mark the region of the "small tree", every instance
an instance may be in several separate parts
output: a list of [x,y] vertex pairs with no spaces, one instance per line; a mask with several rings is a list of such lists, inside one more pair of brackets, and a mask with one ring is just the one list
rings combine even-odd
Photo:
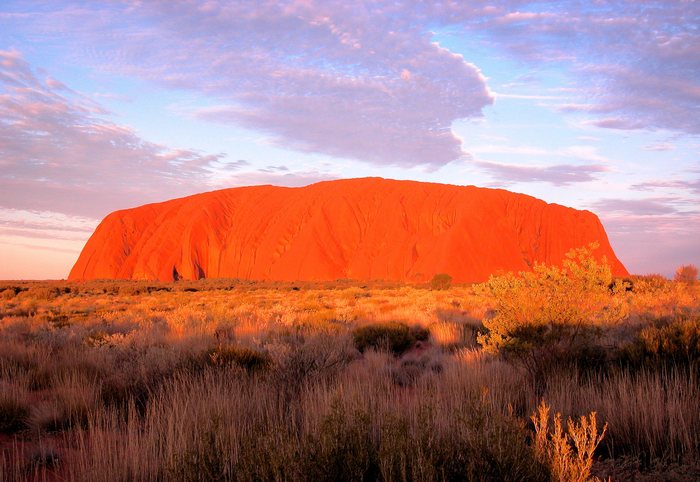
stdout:
[[679,281],[691,284],[697,280],[698,276],[698,268],[692,264],[684,265],[677,268],[674,279],[677,281]]
[[624,283],[613,281],[610,268],[604,258],[599,264],[591,253],[598,247],[595,243],[585,247],[571,250],[566,256],[562,268],[536,263],[532,272],[522,272],[516,276],[511,273],[501,276],[492,276],[483,286],[493,297],[496,303],[493,315],[482,321],[487,331],[478,336],[478,341],[486,351],[497,353],[521,363],[527,370],[539,395],[545,391],[547,370],[552,364],[563,360],[570,359],[590,346],[591,339],[598,334],[602,325],[619,321],[626,315],[626,304],[624,300]]

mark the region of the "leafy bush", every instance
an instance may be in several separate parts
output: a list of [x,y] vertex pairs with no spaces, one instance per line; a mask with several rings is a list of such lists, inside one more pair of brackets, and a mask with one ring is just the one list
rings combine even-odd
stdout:
[[410,327],[404,323],[396,322],[387,322],[389,323],[373,324],[358,327],[353,330],[352,334],[355,345],[359,351],[363,353],[369,348],[380,349],[387,349],[396,355],[400,355],[415,345],[416,341],[424,341],[428,339],[429,333],[426,329],[419,327]]
[[418,356],[412,356],[408,355],[401,360],[396,366],[392,366],[389,372],[392,382],[399,386],[413,386],[426,372],[439,373],[443,371],[443,366],[439,350],[429,350]]
[[698,276],[698,268],[691,264],[687,265],[682,265],[676,270],[674,280],[689,283],[693,283],[697,280]]
[[623,349],[622,360],[634,366],[640,366],[648,363],[657,364],[663,364],[668,363],[682,365],[688,365],[700,360],[700,316],[692,316],[688,317],[680,315],[673,319],[658,319],[656,324],[641,329],[633,343]]
[[131,373],[125,374],[113,374],[102,380],[100,388],[100,398],[105,405],[122,408],[127,407],[130,403],[134,403],[139,409],[143,409],[150,398],[152,389],[143,377],[139,377]]
[[646,275],[636,276],[631,277],[632,292],[639,294],[656,294],[669,292],[672,288],[672,282],[660,274],[650,274]]
[[45,286],[39,285],[31,287],[26,293],[26,296],[32,299],[37,300],[52,300],[61,295],[62,291],[58,288],[53,286]]
[[436,290],[445,290],[450,288],[451,284],[453,278],[448,274],[445,273],[435,274],[430,283],[431,289]]
[[483,286],[495,299],[495,308],[491,316],[482,321],[487,331],[477,338],[486,351],[501,354],[522,363],[528,371],[539,394],[543,392],[547,369],[557,362],[574,361],[580,352],[588,349],[603,325],[617,322],[627,315],[627,306],[624,300],[625,284],[613,281],[610,268],[605,261],[598,263],[591,253],[598,245],[592,244],[587,247],[571,250],[566,256],[562,268],[536,264],[532,272],[522,272],[517,276],[511,273],[501,276],[493,276]]

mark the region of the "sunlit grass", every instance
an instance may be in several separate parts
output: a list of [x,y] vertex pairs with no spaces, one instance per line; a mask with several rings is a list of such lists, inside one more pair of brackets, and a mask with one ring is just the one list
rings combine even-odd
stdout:
[[[139,282],[45,283],[6,283],[0,287],[0,474],[2,480],[289,480],[483,480],[548,480],[552,467],[537,457],[530,418],[541,402],[523,369],[507,360],[481,351],[475,339],[493,302],[484,291],[466,285],[431,291],[430,287],[340,282],[329,284],[255,283],[224,280],[168,284]],[[671,469],[682,476],[700,470],[700,384],[696,351],[681,359],[677,352],[696,340],[688,330],[700,324],[699,286],[642,278],[627,296],[629,316],[597,337],[606,358],[587,365],[568,364],[550,369],[543,397],[553,411],[576,420],[594,410],[607,431],[595,453],[592,474],[624,479]],[[673,356],[649,349],[656,339],[675,342]],[[402,349],[389,350],[394,339]]]

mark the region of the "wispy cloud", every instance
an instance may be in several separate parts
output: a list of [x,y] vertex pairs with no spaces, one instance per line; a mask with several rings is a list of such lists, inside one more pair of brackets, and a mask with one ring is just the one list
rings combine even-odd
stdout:
[[126,195],[131,197],[129,202],[146,202],[193,192],[204,188],[212,167],[223,160],[221,155],[206,155],[193,150],[168,148],[142,139],[131,129],[105,119],[106,110],[56,80],[35,73],[18,51],[0,51],[0,167],[0,206],[43,211],[53,211],[99,217],[110,210],[122,207]]
[[272,169],[265,168],[257,170],[246,171],[235,174],[225,180],[225,187],[257,185],[270,185],[290,187],[299,187],[323,181],[333,180],[342,177],[340,174],[334,174],[322,171],[310,170],[303,170],[291,172],[278,169]]
[[630,189],[642,191],[648,191],[658,189],[686,190],[696,195],[700,195],[700,179],[693,180],[664,180],[648,181],[632,185]]
[[0,250],[3,254],[3,260],[12,261],[0,263],[0,279],[31,278],[35,279],[48,278],[65,278],[85,242],[98,224],[98,220],[79,216],[73,216],[51,211],[35,211],[0,208]]
[[0,207],[0,234],[23,236],[34,238],[42,238],[76,240],[85,240],[92,232],[98,223],[97,219],[78,216],[70,216],[63,213],[48,211],[33,211],[4,208]]
[[485,161],[473,161],[476,165],[493,175],[497,180],[508,183],[519,182],[542,182],[549,183],[556,186],[567,186],[576,183],[580,183],[593,181],[597,179],[597,174],[607,171],[607,167],[600,165],[572,165],[568,164],[544,166],[530,166],[507,164]]
[[640,216],[652,216],[676,213],[677,209],[669,204],[676,199],[660,198],[652,199],[602,199],[593,203],[592,206],[597,210],[606,213],[622,213]]
[[601,163],[608,163],[609,159],[599,154],[596,146],[588,145],[573,145],[561,148],[549,148],[527,145],[512,145],[507,143],[507,139],[504,139],[497,143],[472,146],[471,151],[475,154],[511,154],[515,157],[531,157],[535,156],[544,157],[553,157]]
[[212,1],[204,3],[170,0],[83,5],[79,8],[44,9],[35,16],[33,28],[53,36],[63,36],[100,46],[98,56],[95,49],[82,50],[83,61],[121,74],[134,75],[173,87],[194,90],[217,98],[218,106],[197,111],[198,118],[223,123],[230,123],[265,132],[278,146],[389,165],[443,165],[464,156],[460,140],[450,131],[453,120],[482,116],[482,108],[494,102],[478,67],[434,42],[422,18],[421,8],[391,3],[281,2],[244,2]]
[[498,2],[496,8],[482,16],[459,16],[457,5],[451,8],[466,28],[487,38],[491,47],[507,52],[520,61],[536,64],[561,64],[570,72],[570,79],[577,88],[579,104],[566,103],[560,107],[564,110],[581,112],[593,117],[590,123],[599,127],[617,129],[667,129],[693,134],[700,134],[700,118],[695,114],[700,104],[700,32],[697,28],[697,20],[700,16],[700,3],[681,0],[638,2],[618,2],[604,0],[589,3],[508,1]]
[[[514,183],[529,183],[534,182],[551,184],[555,186],[567,186],[572,184],[589,182],[598,180],[603,173],[610,171],[608,165],[611,161],[600,154],[595,146],[587,145],[573,145],[565,147],[550,148],[528,145],[514,145],[503,142],[473,146],[472,150],[477,157],[472,160],[472,164],[493,176],[495,182],[490,185],[502,186]],[[528,158],[532,160],[528,163],[521,162],[515,163],[499,162],[482,158],[483,154],[490,155],[506,155],[515,159],[521,160]],[[541,159],[550,159],[549,163],[537,162]],[[570,161],[577,161],[576,165]]]
[[697,203],[688,203],[685,197],[654,197],[643,199],[604,199],[591,203],[591,208],[599,215],[614,246],[624,246],[623,260],[639,274],[659,272],[667,276],[672,275],[676,267],[685,263],[700,263],[697,239],[700,228],[700,213],[697,209]]
[[656,143],[658,144],[653,144],[647,145],[644,149],[648,151],[661,152],[672,151],[676,147],[672,144],[666,143]]
[[10,209],[0,207],[0,233],[5,233],[10,230],[15,231],[22,231],[24,234],[35,233],[30,236],[37,237],[37,232],[44,233],[60,233],[60,237],[67,239],[83,239],[93,231],[99,220],[80,216],[71,216],[61,213],[50,211],[30,211],[19,209]]
[[[695,20],[700,17],[700,3],[681,0],[641,2],[538,2],[503,0],[484,6],[462,2],[399,2],[343,3],[312,0],[301,2],[255,2],[212,0],[204,3],[180,0],[126,1],[119,2],[62,4],[60,8],[44,5],[13,19],[48,37],[72,40],[79,60],[121,74],[134,75],[177,88],[195,90],[217,99],[218,106],[197,111],[199,118],[262,130],[278,145],[303,151],[359,159],[379,164],[441,166],[471,151],[450,131],[454,120],[477,117],[495,100],[477,66],[435,42],[431,29],[439,27],[462,29],[492,51],[511,54],[517,61],[534,65],[560,63],[569,73],[576,102],[562,103],[562,110],[586,113],[592,126],[617,129],[660,128],[695,134],[700,133],[700,118],[696,115],[700,97],[700,37]],[[555,96],[530,92],[500,95],[525,100],[557,100]]]

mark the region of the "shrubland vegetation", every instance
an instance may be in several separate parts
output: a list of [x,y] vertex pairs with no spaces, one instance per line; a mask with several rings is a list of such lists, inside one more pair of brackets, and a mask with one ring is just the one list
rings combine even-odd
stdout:
[[698,278],[698,270],[696,266],[690,264],[681,266],[676,270],[675,276],[675,280],[687,283],[695,283]]
[[0,480],[390,480],[621,480],[698,480],[700,476],[700,285],[685,280],[669,281],[657,275],[614,280],[605,264],[594,260],[589,247],[572,251],[561,267],[536,266],[529,274],[496,276],[483,285],[367,283],[256,283],[232,280],[178,282],[0,283]]

